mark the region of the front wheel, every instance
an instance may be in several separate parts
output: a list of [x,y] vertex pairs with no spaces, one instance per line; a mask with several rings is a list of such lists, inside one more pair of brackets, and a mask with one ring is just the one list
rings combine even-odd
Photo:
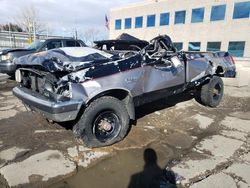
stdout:
[[203,105],[204,104],[206,106],[214,107],[218,106],[221,101],[222,98],[224,93],[224,86],[223,82],[221,78],[217,76],[214,76],[209,80],[210,81],[201,87],[200,95],[200,99]]
[[73,128],[74,133],[78,138],[82,139],[85,144],[89,147],[100,147],[110,145],[115,143],[123,139],[126,135],[129,128],[129,116],[126,108],[123,102],[113,97],[107,96],[99,98],[92,102],[85,110],[82,116],[77,124]]

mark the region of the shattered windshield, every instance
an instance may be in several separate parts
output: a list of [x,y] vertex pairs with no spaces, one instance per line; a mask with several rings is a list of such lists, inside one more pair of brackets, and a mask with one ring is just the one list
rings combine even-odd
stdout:
[[32,50],[36,50],[40,48],[43,44],[45,41],[46,40],[39,40],[35,41],[28,46],[27,49]]

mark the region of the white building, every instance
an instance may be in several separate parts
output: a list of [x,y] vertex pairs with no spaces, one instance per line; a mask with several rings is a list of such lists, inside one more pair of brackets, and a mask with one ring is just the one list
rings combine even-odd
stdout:
[[119,35],[123,33],[127,33],[144,40],[149,40],[160,34],[166,34],[170,36],[178,49],[204,51],[216,51],[220,50],[224,51],[228,51],[236,57],[250,57],[250,0],[148,0],[142,2],[116,8],[110,9],[110,39],[114,39]]

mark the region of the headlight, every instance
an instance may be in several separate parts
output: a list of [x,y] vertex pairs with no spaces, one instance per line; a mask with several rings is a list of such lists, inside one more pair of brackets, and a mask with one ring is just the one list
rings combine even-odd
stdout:
[[18,69],[17,71],[16,69],[15,76],[15,80],[20,83],[21,83],[22,79],[21,71]]
[[9,55],[2,55],[1,57],[2,61],[5,61],[9,59]]

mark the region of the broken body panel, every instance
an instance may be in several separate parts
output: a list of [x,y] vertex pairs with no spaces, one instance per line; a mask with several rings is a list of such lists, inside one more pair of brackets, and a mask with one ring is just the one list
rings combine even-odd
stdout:
[[40,112],[50,119],[59,122],[75,120],[81,108],[84,108],[93,100],[101,96],[113,94],[124,101],[131,119],[134,119],[134,107],[164,97],[182,92],[187,89],[191,89],[201,84],[208,78],[216,73],[217,66],[205,57],[201,56],[196,56],[192,53],[178,52],[171,45],[171,41],[165,42],[169,38],[158,37],[146,47],[140,51],[120,52],[106,52],[96,49],[86,47],[57,49],[26,56],[20,58],[15,62],[20,68],[16,73],[16,78],[21,84],[13,89],[13,93],[32,109]]

